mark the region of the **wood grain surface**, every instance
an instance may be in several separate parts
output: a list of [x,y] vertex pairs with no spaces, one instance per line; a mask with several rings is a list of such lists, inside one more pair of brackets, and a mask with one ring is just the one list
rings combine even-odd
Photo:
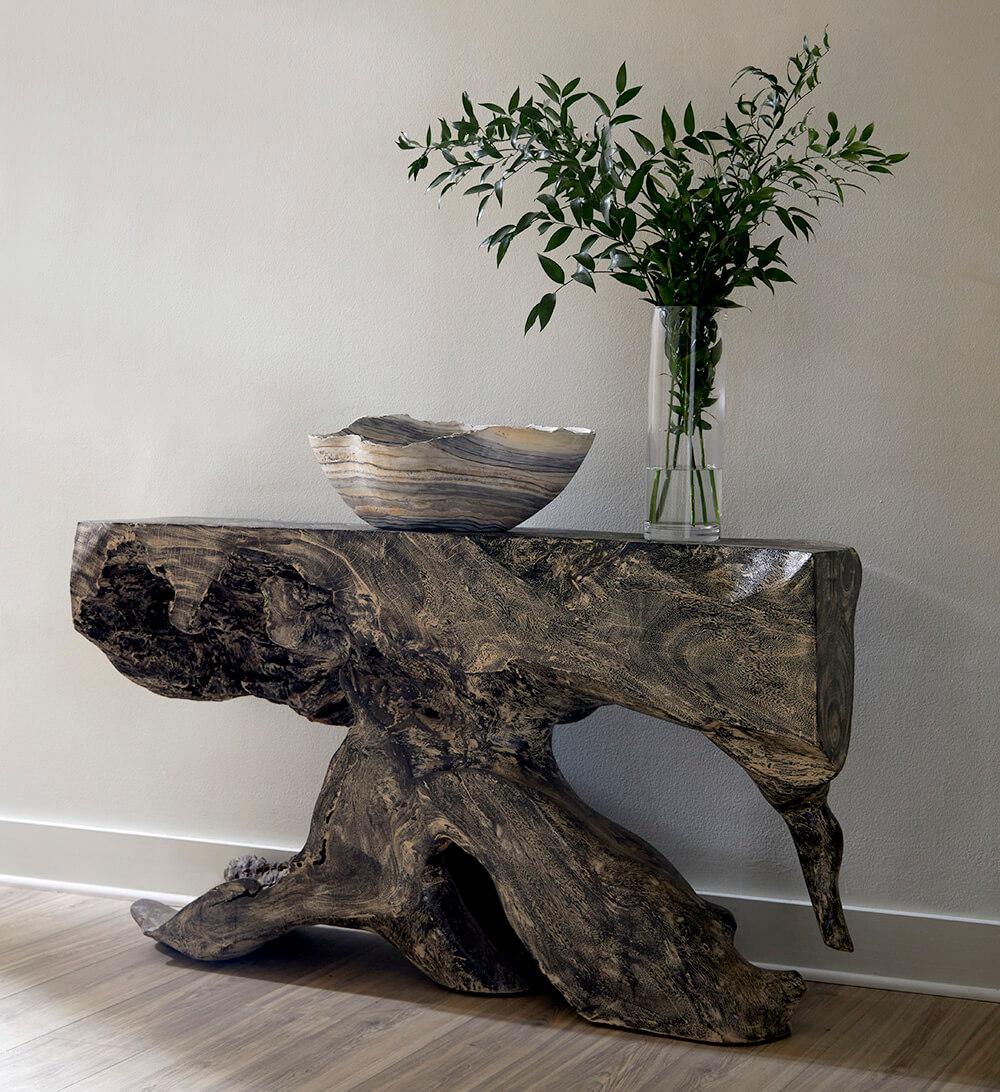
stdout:
[[788,824],[824,937],[835,948],[851,946],[836,887],[841,833],[825,802],[827,786],[845,761],[850,725],[853,614],[861,572],[854,552],[840,547],[771,543],[665,544],[623,536],[425,534],[177,522],[80,524],[72,576],[74,622],[126,676],[166,696],[218,700],[249,693],[287,705],[314,721],[352,726],[320,790],[308,842],[277,881],[262,887],[254,873],[228,880],[179,912],[144,902],[133,910],[148,934],[197,959],[234,959],[298,925],[320,922],[374,929],[436,982],[470,992],[513,993],[547,980],[589,1020],[704,1041],[753,1042],[783,1035],[803,987],[798,975],[755,968],[737,953],[730,914],[700,898],[658,851],[584,805],[558,771],[551,750],[552,725],[576,721],[601,705],[616,704],[699,729],[743,766]]

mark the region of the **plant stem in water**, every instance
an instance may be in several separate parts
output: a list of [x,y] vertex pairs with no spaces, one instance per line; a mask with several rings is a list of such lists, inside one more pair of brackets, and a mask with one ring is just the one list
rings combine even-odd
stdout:
[[677,462],[679,453],[680,433],[676,435],[671,464],[665,468],[666,472],[665,478],[656,510],[656,522],[660,521],[668,496],[673,472],[677,467]]
[[661,471],[658,467],[654,474],[650,495],[648,521],[651,525],[656,522],[658,509],[657,506]]
[[[703,519],[706,524],[709,522],[706,497],[701,468],[695,468],[694,473],[697,480],[700,497]],[[693,488],[692,490],[692,521],[695,522]]]
[[[718,497],[714,466],[708,469],[712,497],[715,522],[716,526],[721,526]],[[702,465],[705,466],[706,462],[704,439],[704,430],[699,428],[699,434]]]

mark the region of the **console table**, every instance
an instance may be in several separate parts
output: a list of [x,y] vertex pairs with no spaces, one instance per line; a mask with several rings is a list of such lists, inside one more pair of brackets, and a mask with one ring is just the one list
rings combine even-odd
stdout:
[[235,863],[222,883],[178,911],[143,899],[132,910],[145,934],[197,960],[237,958],[296,926],[323,922],[381,933],[434,982],[458,990],[491,994],[520,993],[546,979],[588,1020],[689,1039],[736,1043],[787,1035],[789,1014],[805,987],[799,975],[752,966],[733,947],[735,923],[728,911],[701,898],[657,850],[587,806],[563,779],[550,748],[553,725],[576,722],[601,706],[618,705],[699,730],[742,766],[788,825],[824,940],[834,948],[851,948],[836,885],[843,839],[825,798],[847,752],[853,689],[853,619],[861,572],[854,550],[826,544],[728,540],[706,545],[666,544],[625,535],[531,531],[497,534],[391,532],[320,526],[174,520],[80,523],[72,563],[74,625],[126,676],[160,695],[209,701],[251,695],[287,705],[310,720],[351,729],[331,761],[304,848],[287,864],[269,868],[257,858]]

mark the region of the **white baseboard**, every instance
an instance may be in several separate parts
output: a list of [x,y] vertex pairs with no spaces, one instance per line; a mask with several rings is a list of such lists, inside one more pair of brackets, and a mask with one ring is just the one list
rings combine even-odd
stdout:
[[[855,943],[855,953],[835,952],[821,944],[813,912],[808,903],[705,892],[705,896],[728,907],[738,920],[737,945],[746,957],[765,966],[798,969],[807,979],[1000,1002],[1000,922],[848,906],[846,915]],[[150,897],[179,906],[220,881],[225,864],[234,857],[254,852],[276,861],[290,856],[295,850],[37,822],[0,819],[0,882],[120,897]]]
[[32,821],[0,819],[0,873],[9,882],[20,876],[25,883],[101,894],[146,895],[150,892],[180,892],[160,901],[182,904],[221,881],[224,868],[232,858],[253,853],[275,860],[288,858],[296,850],[226,843],[179,836],[159,835]]
[[752,961],[770,967],[797,969],[807,979],[868,987],[961,997],[1000,1002],[1000,921],[993,921],[847,906],[845,912],[855,946],[853,954],[835,951],[822,944],[812,906],[803,902],[703,892],[704,897],[727,906],[738,921],[737,944],[741,952]]

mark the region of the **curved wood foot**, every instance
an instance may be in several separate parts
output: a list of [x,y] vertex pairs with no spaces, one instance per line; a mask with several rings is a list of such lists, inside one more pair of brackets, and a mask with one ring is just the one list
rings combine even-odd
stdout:
[[146,935],[194,959],[209,961],[229,960],[242,956],[298,926],[315,923],[316,893],[300,881],[263,888],[252,879],[223,882],[179,910],[173,911],[159,903],[142,899],[133,905],[132,914]]
[[161,926],[176,914],[177,910],[155,900],[141,899],[132,903],[130,910],[132,916],[144,934],[152,937]]

